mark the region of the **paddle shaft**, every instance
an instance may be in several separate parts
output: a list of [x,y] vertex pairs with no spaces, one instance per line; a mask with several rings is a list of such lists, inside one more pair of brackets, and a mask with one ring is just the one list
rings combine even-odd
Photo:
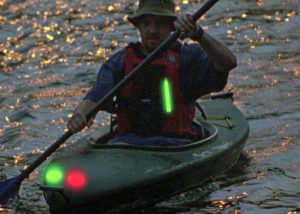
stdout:
[[[172,43],[176,41],[180,34],[180,31],[177,30],[173,33],[160,45],[150,54],[145,58],[143,62],[133,69],[129,75],[125,77],[98,102],[89,112],[85,115],[88,120],[94,116],[101,108],[104,103],[112,99],[123,88],[143,70],[147,66],[151,63],[152,60],[158,56],[169,47]],[[63,136],[62,136],[54,143],[48,148],[32,163],[24,170],[21,173],[18,177],[18,182],[20,185],[22,181],[29,176],[30,173],[32,172],[44,161],[54,152],[67,140],[74,134],[70,131],[66,131]],[[219,0],[209,0],[193,14],[193,17],[194,23],[213,6]],[[10,186],[5,189],[6,195],[10,191],[16,187]],[[0,195],[0,199],[1,198],[5,197],[5,193]]]

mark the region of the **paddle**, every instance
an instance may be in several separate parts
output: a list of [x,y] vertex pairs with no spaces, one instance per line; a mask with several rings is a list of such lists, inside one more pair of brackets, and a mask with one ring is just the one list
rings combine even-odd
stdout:
[[[18,194],[21,183],[24,179],[28,177],[31,172],[32,172],[54,152],[69,138],[74,134],[68,130],[54,143],[43,152],[39,157],[17,176],[13,178],[8,179],[0,183],[0,205],[7,204],[8,200],[14,198]],[[97,103],[86,115],[87,120],[94,116],[101,108],[104,103],[110,100],[123,88],[133,79],[155,58],[159,55],[171,45],[175,41],[176,41],[180,34],[178,30],[173,33],[160,45],[150,54],[144,59],[144,61],[132,70],[131,73],[122,80]],[[193,14],[193,17],[194,23],[213,6],[219,0],[209,0]]]

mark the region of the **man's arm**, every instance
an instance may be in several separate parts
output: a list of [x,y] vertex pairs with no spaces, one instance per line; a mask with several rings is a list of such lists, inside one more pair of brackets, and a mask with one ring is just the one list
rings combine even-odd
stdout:
[[[98,73],[97,79],[94,85],[86,95],[76,108],[72,116],[68,122],[67,126],[70,131],[74,133],[80,131],[87,126],[89,127],[92,125],[94,117],[87,121],[85,115],[96,105],[98,101],[110,91],[114,86],[116,82],[116,77],[118,77],[122,71],[123,67],[123,57],[125,53],[125,49],[123,49],[118,52],[112,56],[111,56],[109,60],[104,63]],[[102,110],[109,110],[113,111],[113,99],[112,101],[102,105],[104,106]]]
[[189,14],[185,14],[187,15],[182,15],[178,17],[178,18],[174,23],[175,28],[181,31],[180,39],[184,39],[189,37],[198,42],[203,48],[211,59],[214,64],[217,71],[222,72],[228,72],[237,66],[237,62],[235,57],[233,53],[228,49],[226,45],[225,45],[208,34],[198,25],[193,23],[193,17]]
[[233,53],[227,48],[227,46],[222,43],[211,36],[205,32],[203,32],[203,34],[201,38],[196,38],[196,41],[200,43],[203,48],[210,57],[214,64],[217,71],[222,72],[228,72],[233,69],[237,66],[237,62],[235,57]]

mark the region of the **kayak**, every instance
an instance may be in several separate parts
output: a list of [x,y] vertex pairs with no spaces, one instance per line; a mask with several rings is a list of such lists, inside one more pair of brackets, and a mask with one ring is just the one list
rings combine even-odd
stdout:
[[210,99],[202,100],[196,114],[194,125],[199,133],[199,139],[190,144],[177,146],[141,146],[122,143],[110,145],[106,143],[114,134],[109,126],[103,127],[60,151],[47,163],[43,170],[40,189],[43,190],[45,198],[50,208],[51,213],[102,213],[107,211],[115,213],[129,209],[137,209],[155,204],[172,196],[188,190],[194,187],[199,186],[210,179],[223,173],[234,165],[238,159],[249,133],[249,127],[248,122],[238,108],[233,104],[232,94],[215,95]]

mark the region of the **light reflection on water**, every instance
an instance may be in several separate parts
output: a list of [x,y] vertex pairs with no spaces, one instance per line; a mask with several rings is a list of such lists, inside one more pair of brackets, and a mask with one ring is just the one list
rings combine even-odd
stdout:
[[[300,192],[299,185],[300,173],[299,136],[300,58],[299,54],[300,46],[299,39],[300,31],[299,2],[295,0],[275,0],[231,1],[219,2],[202,20],[204,29],[230,46],[238,58],[239,67],[232,72],[227,89],[235,92],[235,102],[249,119],[251,130],[250,136],[245,147],[245,156],[236,167],[221,178],[214,181],[205,188],[185,193],[167,203],[163,209],[152,209],[156,213],[165,211],[190,213],[194,212],[257,213],[294,213],[299,210]],[[134,28],[126,23],[127,13],[137,7],[137,0],[107,1],[76,0],[72,1],[48,0],[0,0],[0,152],[1,180],[17,175],[19,171],[30,163],[48,146],[62,134],[65,128],[65,123],[79,100],[94,82],[98,68],[109,55],[138,37]],[[18,212],[39,213],[47,213],[47,207],[37,184],[40,178],[38,169],[22,185],[21,198],[15,206]],[[202,1],[177,0],[176,10],[193,12]],[[97,118],[93,130],[109,122],[108,115],[102,112]],[[80,137],[76,135],[65,147]],[[172,205],[173,200],[182,205]]]

